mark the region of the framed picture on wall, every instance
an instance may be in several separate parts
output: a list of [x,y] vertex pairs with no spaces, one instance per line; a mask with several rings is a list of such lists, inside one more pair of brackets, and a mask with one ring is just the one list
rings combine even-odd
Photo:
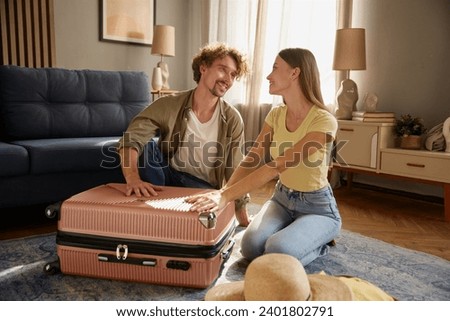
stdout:
[[153,35],[153,29],[155,22],[156,0],[100,0],[100,41],[106,41],[123,42],[141,45],[151,46]]

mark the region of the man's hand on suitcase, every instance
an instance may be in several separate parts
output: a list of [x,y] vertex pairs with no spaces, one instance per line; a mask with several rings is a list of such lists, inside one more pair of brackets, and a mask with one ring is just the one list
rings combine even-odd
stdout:
[[141,196],[147,197],[156,196],[158,195],[157,191],[161,191],[162,189],[161,187],[141,180],[140,178],[135,178],[137,179],[127,179],[126,191],[126,195],[130,197],[133,193],[134,194],[138,197],[143,197]]

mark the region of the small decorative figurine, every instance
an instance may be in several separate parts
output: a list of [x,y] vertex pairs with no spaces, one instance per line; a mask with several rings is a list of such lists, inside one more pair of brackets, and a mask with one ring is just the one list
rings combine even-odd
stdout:
[[443,125],[443,135],[445,139],[446,143],[446,147],[445,152],[450,152],[450,117],[448,117],[445,121]]
[[376,112],[378,102],[378,98],[376,94],[372,93],[366,93],[363,103],[364,107],[364,110],[367,112]]

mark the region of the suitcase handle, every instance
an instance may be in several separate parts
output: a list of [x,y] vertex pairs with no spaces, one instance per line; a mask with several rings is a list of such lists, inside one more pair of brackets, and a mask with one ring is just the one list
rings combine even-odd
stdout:
[[225,246],[221,254],[223,260],[226,261],[228,260],[231,255],[233,248],[235,244],[236,243],[234,239],[230,239],[228,242],[227,246]]
[[102,262],[117,263],[121,263],[137,265],[152,267],[154,267],[158,264],[156,259],[147,259],[131,258],[129,257],[125,259],[121,258],[116,257],[118,256],[107,254],[98,254],[97,259]]

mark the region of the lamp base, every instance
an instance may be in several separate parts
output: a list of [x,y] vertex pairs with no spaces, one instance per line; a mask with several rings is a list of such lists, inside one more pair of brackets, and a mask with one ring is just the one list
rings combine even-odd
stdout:
[[336,97],[338,105],[338,109],[336,111],[335,115],[337,119],[349,120],[352,119],[352,112],[356,110],[356,103],[358,99],[358,92],[356,83],[350,79],[346,79],[341,82],[341,85],[337,93]]
[[158,62],[157,66],[161,68],[162,80],[162,90],[166,90],[170,89],[169,82],[168,83],[169,75],[169,71],[168,64],[162,61]]
[[160,67],[155,67],[154,69],[153,67],[152,80],[152,89],[158,91],[162,89],[163,82],[162,77],[162,72]]

